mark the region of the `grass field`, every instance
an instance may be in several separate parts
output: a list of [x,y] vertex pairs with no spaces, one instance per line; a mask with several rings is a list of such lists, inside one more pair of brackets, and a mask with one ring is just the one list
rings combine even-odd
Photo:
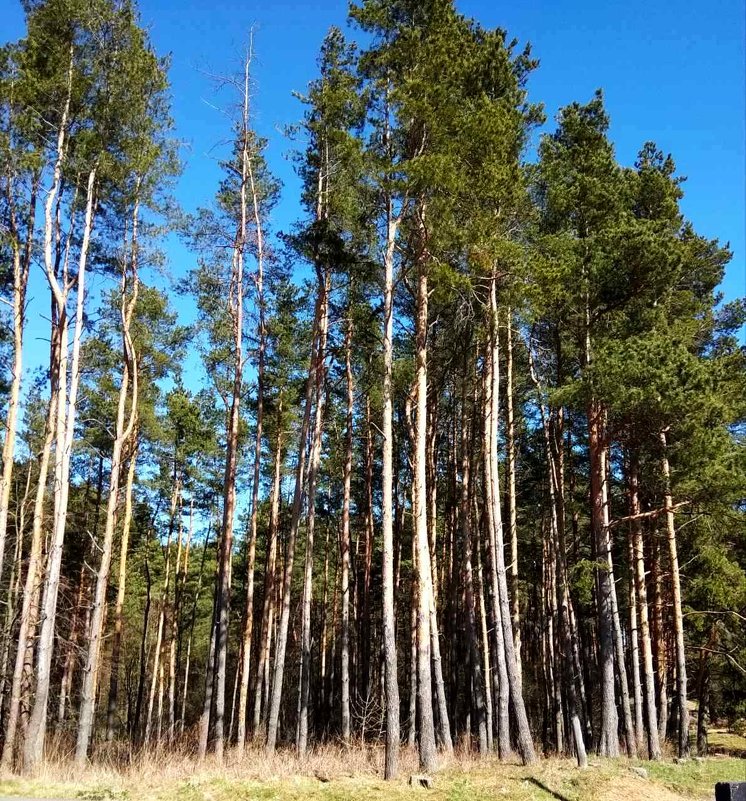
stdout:
[[[433,777],[433,789],[411,788],[407,781],[416,770],[416,755],[404,752],[400,780],[385,783],[380,777],[381,751],[374,749],[353,748],[348,751],[328,748],[314,752],[301,762],[289,751],[269,760],[259,751],[249,751],[240,759],[228,758],[224,768],[207,762],[198,767],[187,757],[156,757],[121,768],[98,766],[76,772],[67,759],[49,763],[37,778],[0,777],[0,795],[80,799],[84,801],[296,801],[304,798],[319,801],[368,801],[374,799],[409,799],[420,796],[445,801],[606,801],[676,801],[680,799],[713,799],[715,782],[746,779],[746,759],[720,756],[677,764],[670,760],[654,763],[592,759],[589,769],[580,772],[571,760],[547,759],[531,767],[501,763],[495,759],[479,760],[469,756],[446,761]],[[633,772],[635,766],[644,767],[648,773],[646,779]],[[742,744],[728,742],[728,746],[738,747]]]

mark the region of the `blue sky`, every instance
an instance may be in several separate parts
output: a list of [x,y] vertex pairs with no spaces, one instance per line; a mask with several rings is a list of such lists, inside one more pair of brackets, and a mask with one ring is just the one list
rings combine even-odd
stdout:
[[[603,88],[612,122],[611,133],[621,163],[632,164],[641,143],[651,139],[675,158],[680,173],[687,177],[683,210],[701,234],[731,243],[734,255],[722,288],[728,300],[746,294],[745,121],[746,117],[744,51],[746,17],[742,0],[628,0],[624,4],[601,0],[526,0],[505,4],[481,0],[457,0],[458,9],[488,26],[502,26],[521,42],[530,41],[540,65],[529,81],[531,100],[544,102],[550,129],[558,108],[574,100],[587,101],[597,87]],[[220,176],[216,161],[227,132],[227,121],[213,106],[225,102],[215,95],[206,72],[227,73],[237,68],[250,26],[255,23],[255,121],[260,132],[270,140],[269,165],[284,184],[282,200],[274,212],[273,228],[287,228],[299,216],[298,184],[287,156],[292,147],[281,131],[302,116],[302,107],[291,92],[304,90],[315,74],[317,49],[329,25],[346,25],[346,0],[273,0],[263,3],[241,0],[140,0],[141,15],[159,53],[172,55],[171,83],[177,135],[184,143],[185,170],[177,186],[177,199],[189,211],[210,201]],[[43,363],[47,352],[46,292],[42,276],[37,273],[31,285],[27,366]],[[0,0],[1,41],[23,35],[23,15],[18,0]],[[178,278],[193,265],[193,256],[174,240],[168,243],[169,271]]]

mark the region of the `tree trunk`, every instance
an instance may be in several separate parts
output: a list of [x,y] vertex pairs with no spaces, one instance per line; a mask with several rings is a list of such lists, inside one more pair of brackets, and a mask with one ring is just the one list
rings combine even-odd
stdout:
[[605,533],[605,554],[608,567],[608,572],[613,629],[613,636],[617,669],[620,685],[626,747],[628,757],[637,758],[637,743],[631,709],[630,699],[620,615],[619,611],[614,570],[611,537],[611,531],[609,525],[608,456],[608,448],[604,447],[601,453],[603,478],[602,492],[603,514],[603,526]]
[[[28,647],[33,638],[33,633],[36,617],[35,604],[42,559],[44,503],[51,452],[56,430],[57,383],[59,379],[52,370],[52,387],[47,417],[45,438],[39,460],[39,473],[35,499],[32,526],[32,534],[22,598],[15,659],[2,753],[0,760],[0,770],[7,771],[13,767],[13,762],[17,728],[20,716],[24,674]],[[60,361],[52,358],[53,366]]]
[[[257,357],[257,402],[250,533],[247,562],[247,583],[243,638],[243,645],[238,712],[237,745],[240,752],[244,748],[246,733],[246,716],[251,665],[251,654],[254,612],[254,579],[260,478],[263,428],[265,356],[266,346],[266,333],[264,287],[264,241],[261,210],[252,161],[245,149],[244,156],[251,194],[252,206],[257,245],[257,273],[256,280],[257,302],[259,313],[259,341]],[[248,66],[246,93],[248,94]],[[244,122],[248,126],[248,118]]]
[[317,386],[317,375],[323,368],[323,357],[325,353],[328,318],[328,301],[326,281],[319,281],[313,329],[313,341],[311,361],[307,378],[304,402],[304,412],[299,437],[299,444],[291,520],[284,571],[281,610],[276,642],[276,648],[265,751],[269,756],[275,752],[278,734],[287,641],[289,626],[292,578],[295,550],[303,503],[304,493],[303,489],[306,458],[306,443],[310,426],[311,407],[315,390]]
[[489,412],[491,435],[486,446],[490,464],[491,491],[488,496],[493,508],[491,548],[494,568],[493,588],[495,593],[495,603],[500,609],[500,622],[502,626],[506,666],[511,700],[516,722],[518,748],[524,764],[530,764],[536,760],[533,742],[528,722],[516,661],[510,613],[510,606],[505,565],[503,531],[498,471],[497,434],[499,407],[499,341],[498,334],[496,278],[493,274],[490,284],[490,345],[488,357],[492,361],[490,372],[492,383],[489,396],[491,407]]
[[426,266],[421,259],[418,266],[417,287],[416,336],[416,399],[415,442],[413,468],[416,501],[415,534],[417,543],[418,581],[418,609],[417,628],[418,650],[417,670],[418,678],[419,741],[419,755],[420,769],[427,772],[436,769],[437,761],[432,701],[431,630],[432,584],[430,552],[427,521],[427,393],[428,278]]
[[80,373],[81,342],[84,323],[85,276],[93,220],[97,167],[89,172],[87,182],[85,219],[79,255],[77,276],[75,281],[77,298],[69,386],[67,386],[67,342],[68,326],[66,312],[66,300],[51,269],[51,258],[45,257],[48,278],[56,299],[59,315],[58,323],[61,327],[60,346],[61,362],[59,372],[59,390],[57,394],[57,414],[55,462],[54,522],[43,595],[40,632],[37,649],[36,672],[36,692],[30,716],[24,748],[24,772],[33,772],[43,757],[46,733],[47,713],[55,632],[57,601],[67,517],[67,511],[70,485],[70,469]]
[[510,571],[511,581],[511,617],[514,635],[514,643],[519,680],[522,679],[521,648],[521,626],[518,584],[519,576],[518,561],[517,513],[516,490],[516,457],[513,367],[513,326],[511,310],[508,306],[506,324],[507,339],[506,362],[506,409],[507,413],[506,428],[508,487],[508,499],[511,553]]
[[687,699],[687,675],[681,589],[675,524],[670,477],[670,469],[667,452],[667,431],[661,431],[660,438],[662,453],[661,463],[665,489],[666,526],[671,574],[671,581],[673,604],[672,611],[674,624],[676,668],[676,688],[678,735],[677,749],[679,758],[686,758],[689,753],[689,717]]
[[642,680],[647,723],[647,739],[648,755],[651,760],[661,759],[661,751],[658,730],[655,691],[655,680],[648,608],[642,521],[636,517],[640,512],[639,489],[639,468],[636,456],[632,454],[629,461],[629,489],[631,524],[634,560],[634,576],[637,605],[639,611],[640,637],[642,649]]
[[602,756],[619,757],[618,720],[615,698],[614,673],[614,634],[611,581],[608,565],[608,546],[609,534],[606,522],[603,487],[605,482],[603,431],[602,425],[603,410],[599,402],[593,398],[588,407],[588,425],[591,486],[592,522],[597,563],[596,574],[598,615],[599,619],[599,643],[601,678],[601,729],[599,743],[599,752]]
[[[268,537],[268,552],[266,565],[261,629],[260,634],[260,651],[257,666],[253,721],[253,730],[255,737],[259,730],[262,717],[262,700],[267,692],[265,676],[269,663],[270,645],[273,624],[276,583],[276,564],[279,509],[283,456],[283,433],[282,418],[283,396],[281,391],[278,403],[277,432],[272,487],[270,495],[270,515]],[[263,708],[266,715],[266,700]]]
[[480,756],[485,755],[489,748],[484,693],[484,680],[477,638],[472,559],[472,534],[470,517],[471,509],[471,486],[470,482],[471,450],[472,443],[466,422],[465,393],[462,400],[461,445],[461,488],[460,507],[462,534],[464,550],[464,574],[466,614],[471,673],[473,705],[475,712]]
[[[114,619],[114,637],[112,647],[111,669],[107,715],[107,742],[113,742],[115,732],[115,720],[117,712],[119,680],[123,626],[123,610],[126,586],[126,571],[132,515],[132,495],[137,456],[136,431],[132,438],[133,442],[129,459],[129,464],[125,489],[124,508],[124,514],[120,547],[120,555],[117,590]],[[133,405],[137,399],[133,397]]]
[[[120,302],[120,314],[122,326],[122,347],[123,365],[118,402],[115,433],[112,451],[108,498],[103,542],[101,546],[101,559],[97,575],[88,640],[88,649],[86,665],[84,670],[75,758],[76,763],[80,768],[86,763],[93,729],[104,621],[104,615],[113,547],[124,449],[134,430],[137,411],[136,402],[138,390],[137,362],[130,331],[139,291],[137,242],[138,230],[139,199],[136,193],[132,214],[132,230],[128,265],[127,256],[123,256]],[[128,398],[130,402],[129,416],[127,412]]]
[[2,577],[14,459],[23,366],[23,340],[26,312],[26,297],[33,245],[39,174],[35,172],[31,180],[31,189],[26,222],[26,239],[22,254],[16,214],[12,177],[8,176],[7,185],[8,216],[13,266],[13,295],[12,308],[13,330],[13,358],[11,370],[11,384],[6,406],[5,433],[2,454],[2,466],[0,474],[0,580]]
[[[304,570],[304,582],[302,604],[301,659],[297,748],[300,755],[304,756],[307,749],[311,672],[311,613],[313,586],[313,560],[315,525],[315,509],[317,477],[321,454],[325,401],[326,396],[325,379],[325,360],[326,330],[320,342],[317,367],[314,378],[315,413],[309,460],[308,479],[308,511],[306,533],[306,548]],[[324,276],[324,297],[328,297],[329,287],[329,278]]]
[[492,444],[497,438],[497,427],[493,412],[492,394],[494,389],[493,374],[494,365],[489,347],[485,354],[483,413],[484,423],[484,440],[485,444],[483,461],[484,473],[484,519],[489,556],[490,576],[489,590],[492,597],[492,624],[496,669],[493,675],[493,681],[497,712],[497,744],[498,754],[501,759],[506,759],[511,755],[509,714],[510,690],[507,669],[506,654],[499,596],[497,570],[495,504],[494,496],[495,490],[494,482]]
[[354,383],[351,352],[353,329],[352,284],[348,290],[348,318],[345,331],[344,349],[345,357],[346,403],[345,459],[343,469],[343,492],[341,534],[341,718],[342,740],[349,744],[351,727],[350,720],[350,600],[349,596],[350,580],[350,508],[353,446]]

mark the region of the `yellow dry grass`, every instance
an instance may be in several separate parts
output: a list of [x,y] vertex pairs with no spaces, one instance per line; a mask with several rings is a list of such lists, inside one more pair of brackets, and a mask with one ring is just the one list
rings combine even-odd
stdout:
[[[260,748],[248,748],[244,754],[229,753],[223,766],[210,759],[198,765],[189,753],[171,752],[130,758],[121,752],[99,752],[96,763],[81,771],[73,766],[66,749],[60,749],[33,778],[0,775],[0,795],[80,799],[84,801],[295,801],[302,799],[322,801],[370,801],[381,798],[402,800],[424,795],[438,801],[588,801],[680,801],[684,799],[712,799],[715,781],[746,779],[746,760],[716,758],[677,764],[667,761],[655,764],[617,760],[592,760],[589,769],[579,772],[572,760],[551,758],[526,768],[516,762],[502,763],[495,758],[480,759],[469,753],[460,753],[448,760],[443,758],[432,790],[409,787],[408,776],[418,772],[416,753],[403,748],[400,778],[393,782],[382,781],[383,751],[377,747],[349,747],[329,745],[314,749],[302,760],[291,750],[282,750],[268,759]],[[645,779],[632,772],[633,765],[644,765],[650,774]]]

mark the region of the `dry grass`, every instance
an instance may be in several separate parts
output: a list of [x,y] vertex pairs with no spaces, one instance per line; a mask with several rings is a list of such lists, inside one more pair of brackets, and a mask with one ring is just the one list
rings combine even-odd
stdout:
[[417,772],[417,754],[404,748],[402,752],[400,779],[388,783],[381,780],[383,753],[380,747],[326,745],[312,750],[305,759],[299,759],[292,749],[280,751],[270,759],[259,748],[249,748],[242,756],[231,751],[222,766],[209,759],[198,766],[188,751],[134,757],[120,751],[100,752],[95,763],[81,772],[73,766],[66,749],[60,749],[33,778],[0,775],[0,795],[83,799],[87,801],[248,801],[259,798],[269,801],[299,801],[304,798],[319,801],[371,801],[378,798],[405,799],[424,794],[438,801],[551,801],[670,801],[712,798],[715,781],[746,779],[746,760],[715,758],[702,762],[642,764],[650,771],[647,780],[633,774],[629,760],[592,760],[590,769],[580,772],[571,760],[547,759],[528,769],[516,763],[501,763],[493,758],[481,760],[470,753],[461,753],[449,760],[443,759],[432,790],[412,789],[407,782],[410,775]]

